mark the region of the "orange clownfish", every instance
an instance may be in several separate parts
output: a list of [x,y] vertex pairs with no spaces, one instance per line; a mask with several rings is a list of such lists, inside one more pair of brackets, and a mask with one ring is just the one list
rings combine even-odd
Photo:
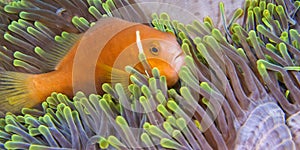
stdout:
[[26,107],[30,108],[42,102],[53,92],[63,93],[70,97],[76,92],[80,90],[86,93],[94,93],[92,92],[103,93],[101,87],[103,83],[122,82],[129,81],[128,76],[123,74],[125,66],[129,65],[133,67],[143,74],[147,74],[147,71],[143,68],[138,56],[143,53],[146,57],[147,62],[151,68],[155,67],[159,69],[161,75],[166,76],[168,88],[172,86],[178,81],[178,71],[184,63],[184,54],[179,45],[173,33],[162,32],[145,25],[126,21],[112,17],[108,17],[99,20],[89,29],[85,33],[73,35],[77,38],[72,47],[66,50],[66,54],[56,64],[55,68],[50,72],[39,74],[30,74],[14,72],[1,72],[0,77],[1,81],[0,86],[0,110],[4,112],[19,112],[21,108]]

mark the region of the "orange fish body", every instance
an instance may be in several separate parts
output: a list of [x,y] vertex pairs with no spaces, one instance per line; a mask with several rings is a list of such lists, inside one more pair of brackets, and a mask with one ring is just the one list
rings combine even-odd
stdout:
[[[142,52],[144,53],[151,68],[156,67],[160,70],[161,75],[166,76],[168,86],[170,87],[176,83],[178,79],[177,73],[184,62],[184,55],[177,42],[176,38],[173,34],[159,31],[145,25],[129,22],[115,18],[106,18],[100,20],[85,33],[81,35],[80,39],[76,42],[63,59],[59,62],[54,71],[42,74],[25,74],[27,77],[24,82],[27,87],[27,98],[22,107],[31,107],[42,102],[53,92],[63,93],[70,97],[71,97],[79,90],[89,93],[97,92],[102,93],[101,85],[106,82],[110,83],[114,82],[112,76],[114,75],[111,70],[124,70],[125,66],[129,65],[135,68],[142,73],[145,73],[137,56],[141,53],[141,48],[138,47],[137,40],[140,40],[142,47]],[[12,107],[7,107],[0,110],[9,111],[15,111],[7,109]],[[13,104],[12,100],[6,100],[8,104]],[[87,90],[94,85],[95,90]]]

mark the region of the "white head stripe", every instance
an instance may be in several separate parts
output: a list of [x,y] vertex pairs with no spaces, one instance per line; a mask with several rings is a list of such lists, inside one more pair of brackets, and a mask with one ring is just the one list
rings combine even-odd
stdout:
[[143,49],[140,36],[140,31],[136,31],[136,42],[138,47],[139,53],[143,53]]

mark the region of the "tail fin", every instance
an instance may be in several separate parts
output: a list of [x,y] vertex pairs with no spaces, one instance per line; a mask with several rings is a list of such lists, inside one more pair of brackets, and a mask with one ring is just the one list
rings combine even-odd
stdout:
[[32,107],[37,104],[39,103],[31,98],[30,91],[30,86],[29,88],[30,83],[29,80],[32,75],[24,73],[14,72],[0,72],[0,110],[4,113],[9,112],[16,113],[20,113],[22,108],[27,107]]

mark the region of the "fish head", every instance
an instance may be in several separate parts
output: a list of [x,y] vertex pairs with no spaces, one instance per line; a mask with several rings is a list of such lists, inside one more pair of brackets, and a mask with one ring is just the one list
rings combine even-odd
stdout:
[[[160,71],[160,75],[166,77],[168,87],[171,87],[176,84],[179,78],[178,73],[181,67],[184,63],[185,56],[178,43],[176,37],[173,33],[163,32],[142,24],[133,23],[128,26],[120,29],[119,32],[111,32],[117,29],[113,28],[104,36],[99,37],[105,39],[109,37],[106,43],[104,41],[104,48],[100,49],[101,51],[98,57],[96,69],[96,75],[99,83],[121,83],[124,85],[130,84],[130,73],[126,72],[125,71],[126,66],[134,67],[136,70],[145,75],[151,76],[151,69],[156,68]],[[103,43],[103,40],[99,40],[102,42],[87,45],[88,47]],[[100,31],[92,34],[98,35],[104,35]],[[140,58],[142,53],[145,58],[143,62]],[[121,25],[121,22],[117,23],[116,22],[112,25]],[[91,37],[88,41],[94,40],[97,38]],[[146,67],[144,62],[148,62]],[[88,50],[92,48],[84,48]]]
[[[140,36],[141,40],[140,42],[142,46],[143,52],[150,67],[152,68],[156,67],[160,72],[160,75],[166,77],[168,87],[171,87],[176,84],[179,78],[178,73],[180,69],[184,64],[185,55],[179,44],[176,39],[176,37],[173,33],[163,32],[153,29],[152,28],[151,32],[144,32],[140,31]],[[145,72],[145,68],[142,67],[141,62],[134,67],[139,71],[141,72]]]

